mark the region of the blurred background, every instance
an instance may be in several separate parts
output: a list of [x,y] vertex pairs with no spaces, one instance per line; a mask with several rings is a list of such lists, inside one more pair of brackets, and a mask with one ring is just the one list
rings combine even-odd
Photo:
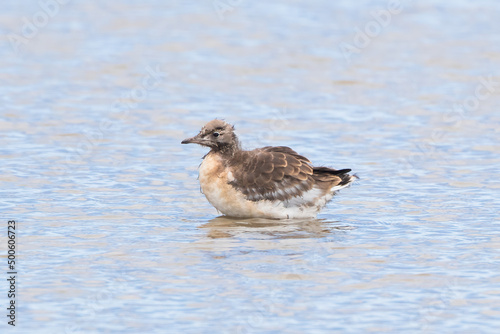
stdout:
[[[224,0],[184,1],[115,1],[25,0],[0,4],[0,202],[2,225],[0,236],[2,267],[6,267],[7,219],[18,220],[18,333],[373,333],[380,332],[435,333],[495,333],[500,326],[499,142],[500,64],[500,3],[492,0],[470,1],[273,1]],[[200,192],[196,172],[206,148],[180,145],[182,139],[195,135],[206,122],[219,117],[235,125],[244,148],[286,144],[318,165],[352,169],[361,180],[335,197],[316,219],[291,222],[221,218]],[[7,307],[6,293],[0,292],[2,307]],[[0,328],[9,327],[4,316]]]

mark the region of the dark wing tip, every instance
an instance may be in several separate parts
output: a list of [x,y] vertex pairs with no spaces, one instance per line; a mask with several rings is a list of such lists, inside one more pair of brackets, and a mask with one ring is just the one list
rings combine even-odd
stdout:
[[346,169],[336,170],[331,168],[325,167],[314,167],[313,170],[315,172],[323,173],[327,173],[333,175],[337,175],[346,174],[352,171],[350,170],[352,169]]
[[352,171],[351,169],[340,169],[342,170],[338,170],[332,173],[333,174],[335,175],[344,174],[348,173]]

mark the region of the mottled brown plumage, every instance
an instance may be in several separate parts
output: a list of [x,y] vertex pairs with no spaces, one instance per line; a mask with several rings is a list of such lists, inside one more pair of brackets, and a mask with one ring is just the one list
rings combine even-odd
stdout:
[[[211,203],[219,210],[227,215],[248,216],[259,216],[277,218],[286,218],[292,216],[306,216],[319,211],[331,198],[336,191],[349,185],[355,177],[347,174],[351,169],[337,170],[325,167],[313,167],[311,162],[305,157],[285,146],[273,147],[269,146],[248,151],[242,150],[234,131],[234,127],[221,120],[213,120],[203,127],[197,136],[185,140],[181,143],[197,143],[211,148],[200,168],[200,179],[203,191]],[[284,213],[273,212],[273,203],[278,205]],[[221,182],[221,178],[225,178],[216,190],[209,185]],[[217,193],[217,189],[226,189],[221,193]],[[269,208],[263,206],[269,204]]]
[[229,162],[229,166],[234,168],[233,176],[234,180],[229,183],[239,190],[250,200],[256,201],[261,200],[279,200],[283,201],[299,195],[303,192],[311,189],[314,183],[313,174],[313,170],[308,159],[298,154],[287,147],[265,147],[249,151],[238,151]]

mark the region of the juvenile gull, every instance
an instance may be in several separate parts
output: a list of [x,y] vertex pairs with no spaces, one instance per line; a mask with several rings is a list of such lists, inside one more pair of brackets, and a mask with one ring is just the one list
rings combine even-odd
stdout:
[[208,200],[219,212],[232,217],[254,217],[283,219],[315,217],[318,213],[332,198],[337,191],[348,186],[355,180],[356,176],[348,174],[352,169],[337,170],[325,167],[313,167],[309,160],[288,147],[283,146],[273,147],[268,146],[248,151],[242,149],[234,131],[234,127],[222,120],[216,119],[206,124],[196,136],[183,140],[182,144],[194,143],[211,148],[209,153],[205,155],[199,169],[199,179],[202,191]]

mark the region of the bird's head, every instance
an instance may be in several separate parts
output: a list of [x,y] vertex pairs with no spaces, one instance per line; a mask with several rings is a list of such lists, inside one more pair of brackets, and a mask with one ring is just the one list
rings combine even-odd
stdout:
[[180,144],[186,144],[193,143],[209,147],[213,150],[218,151],[232,151],[237,148],[239,148],[238,140],[234,132],[234,127],[223,120],[215,119],[206,124],[196,136],[183,140]]

